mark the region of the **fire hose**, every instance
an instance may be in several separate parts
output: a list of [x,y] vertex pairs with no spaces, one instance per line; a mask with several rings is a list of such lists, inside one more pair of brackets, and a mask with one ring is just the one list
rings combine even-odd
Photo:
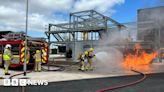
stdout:
[[[62,66],[56,65],[46,65],[41,67],[43,71],[47,71],[45,72],[50,71],[64,71],[66,67]],[[24,73],[24,72],[16,74],[15,74],[9,77],[11,79],[14,77],[21,75],[25,74]],[[77,62],[69,66],[66,66],[69,67],[73,65],[79,64],[79,62]],[[30,70],[32,71],[28,71],[25,73],[29,73],[33,72],[34,69]],[[52,68],[53,66],[53,69],[50,69]],[[50,68],[48,68],[49,66]]]
[[5,79],[2,77],[0,77],[0,79]]
[[[43,66],[41,67],[43,69],[43,71],[64,71],[65,70],[65,67],[64,66],[50,65],[49,66],[47,65],[46,66]],[[13,77],[16,77],[16,76],[23,75],[24,74],[24,72],[21,73],[17,73],[17,74],[12,75],[9,77],[11,80]],[[68,67],[72,66],[72,65],[76,65],[79,64],[79,62],[77,62],[69,66]],[[30,73],[33,72],[34,69],[31,70],[31,71],[27,71],[26,73]],[[55,69],[50,69],[48,68],[50,66],[50,67],[56,67]],[[0,77],[0,79],[5,79],[3,77]],[[48,67],[46,68],[46,67]]]
[[[42,66],[41,69],[42,67],[43,71],[64,71],[65,69],[65,67],[63,66],[59,66],[55,65],[55,66],[54,65],[50,65],[50,67],[55,67],[57,68],[53,69],[49,69]],[[22,73],[18,73],[10,76],[9,79],[13,79],[12,78],[17,76],[25,74],[24,73],[23,71]],[[33,72],[33,68],[31,71],[27,71],[26,73],[29,73]],[[0,77],[0,79],[4,79],[4,77]]]
[[104,92],[108,91],[122,88],[135,85],[143,81],[147,78],[146,74],[143,73],[139,71],[131,69],[131,71],[138,73],[143,76],[141,79],[128,83],[127,84],[117,85],[111,87],[98,90],[95,92]]
[[[61,66],[55,66],[57,65],[53,66],[51,64],[51,67],[58,67],[54,69],[47,69],[42,66],[41,69],[42,67],[43,71],[64,71],[65,69],[65,67]],[[18,73],[10,76],[9,78],[12,79],[12,78],[17,76],[25,74],[24,73],[23,71],[22,73]],[[32,73],[34,69],[30,70],[32,71],[28,71],[25,73]]]
[[[65,68],[73,66],[71,65],[76,65],[80,63],[81,62],[77,62],[68,66],[63,66],[55,65],[51,65],[42,67],[43,70],[46,71],[64,71],[65,69]],[[50,66],[55,67],[59,69],[51,69],[47,67],[52,67]]]
[[[104,92],[112,90],[114,90],[126,87],[135,85],[143,81],[147,78],[146,74],[143,73],[139,71],[131,69],[131,71],[138,73],[143,76],[143,77],[138,80],[128,83],[120,85],[116,85],[111,87],[98,90],[95,92]],[[62,67],[58,69],[60,70],[50,70],[44,69],[47,71],[62,71],[66,68],[65,67],[57,66],[55,67]],[[19,74],[15,74],[9,77],[11,79],[16,76],[24,74],[25,73],[17,73]],[[27,71],[27,73],[31,73],[33,71]],[[71,64],[73,65],[78,64],[78,62],[74,64]],[[43,67],[42,66],[42,68],[43,68]],[[70,65],[70,66],[71,66],[71,65]]]
[[[65,69],[65,67],[61,66],[55,66],[57,65],[53,66],[53,67],[57,67],[59,68],[48,70],[50,69],[47,69],[42,66],[41,68],[45,71],[64,71]],[[9,77],[11,79],[16,76],[23,75],[24,73],[24,72],[16,74],[15,74]],[[21,92],[25,92],[26,88],[27,87],[22,86],[21,88]],[[33,72],[34,69],[30,70],[32,71],[28,71],[25,73],[30,73]],[[52,65],[51,66],[52,68]]]

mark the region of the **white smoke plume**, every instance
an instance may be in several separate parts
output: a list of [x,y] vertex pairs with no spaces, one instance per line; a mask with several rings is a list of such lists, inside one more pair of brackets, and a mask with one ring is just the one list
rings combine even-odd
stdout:
[[128,43],[127,38],[128,37],[124,35],[119,32],[114,32],[108,35],[108,36],[104,38],[99,42],[99,46],[97,47],[95,47],[95,52],[96,58],[95,56],[94,61],[95,71],[103,73],[112,72],[118,71],[122,70],[121,64],[123,60],[123,54],[120,49],[120,47],[124,46]]

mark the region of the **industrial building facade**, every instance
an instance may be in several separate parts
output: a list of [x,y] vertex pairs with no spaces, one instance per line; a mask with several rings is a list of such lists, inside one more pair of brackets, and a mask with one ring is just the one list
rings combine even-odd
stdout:
[[141,40],[150,42],[154,43],[155,49],[163,48],[164,46],[164,41],[163,37],[164,33],[164,17],[163,19],[164,13],[164,6],[160,6],[162,7],[147,8],[138,10],[138,40]]
[[164,13],[164,6],[160,6],[160,7],[147,8],[138,10],[138,40],[143,40],[141,41],[152,43],[154,51],[158,51],[158,60],[161,61],[163,61],[160,59],[162,59],[164,52],[164,38],[163,40],[164,32],[164,17],[163,19]]

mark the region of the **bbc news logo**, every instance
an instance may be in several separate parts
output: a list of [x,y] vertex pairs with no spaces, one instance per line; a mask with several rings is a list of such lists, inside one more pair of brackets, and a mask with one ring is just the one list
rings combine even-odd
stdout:
[[4,79],[4,86],[23,86],[32,85],[36,86],[41,85],[39,86],[44,86],[48,85],[48,81],[46,80],[37,80],[23,79]]

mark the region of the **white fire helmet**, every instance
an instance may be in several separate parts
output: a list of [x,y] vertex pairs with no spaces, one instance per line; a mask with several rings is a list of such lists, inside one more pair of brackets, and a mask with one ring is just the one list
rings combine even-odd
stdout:
[[8,44],[4,47],[7,48],[11,48],[11,46],[12,45]]

